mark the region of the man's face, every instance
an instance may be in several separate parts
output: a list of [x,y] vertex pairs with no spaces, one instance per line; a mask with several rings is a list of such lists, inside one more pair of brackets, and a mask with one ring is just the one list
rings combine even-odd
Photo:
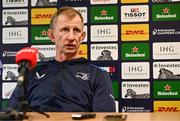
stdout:
[[52,32],[53,32],[53,39],[51,39],[54,43],[55,41],[56,49],[57,53],[59,54],[63,54],[68,55],[68,54],[73,56],[77,54],[80,46],[81,41],[84,39],[85,35],[84,31],[83,30],[83,23],[80,18],[80,17],[76,15],[74,18],[70,19],[66,16],[64,15],[60,15],[59,17],[58,15],[57,22],[56,20],[54,28]]

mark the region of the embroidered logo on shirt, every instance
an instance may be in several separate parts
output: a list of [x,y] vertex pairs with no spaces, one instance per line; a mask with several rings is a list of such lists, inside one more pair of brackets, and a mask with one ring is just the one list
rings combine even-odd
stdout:
[[41,75],[40,76],[38,72],[36,72],[36,77],[35,78],[39,80],[40,79],[42,78],[47,74],[45,73]]
[[76,75],[76,77],[81,78],[83,80],[89,80],[89,73],[78,72]]

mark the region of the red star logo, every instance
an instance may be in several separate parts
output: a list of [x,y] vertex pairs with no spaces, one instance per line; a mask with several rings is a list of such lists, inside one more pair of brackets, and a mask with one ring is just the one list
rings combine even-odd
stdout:
[[168,85],[168,84],[164,87],[165,89],[165,91],[170,91],[171,90],[171,86]]
[[168,14],[169,12],[169,10],[166,6],[163,10],[164,15],[165,14]]
[[139,48],[138,49],[135,45],[132,49],[133,53],[138,52]]
[[102,17],[103,16],[107,15],[107,11],[103,9],[101,12]]
[[47,35],[47,31],[43,30],[42,32],[41,30],[41,35],[44,36],[45,36]]

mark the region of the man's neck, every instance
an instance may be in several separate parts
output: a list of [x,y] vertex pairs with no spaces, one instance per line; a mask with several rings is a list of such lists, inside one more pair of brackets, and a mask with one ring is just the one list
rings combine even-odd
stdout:
[[56,55],[55,60],[61,62],[68,60],[70,60],[75,59],[80,57],[77,55],[71,55],[65,54],[67,55],[64,54],[60,54],[62,55]]

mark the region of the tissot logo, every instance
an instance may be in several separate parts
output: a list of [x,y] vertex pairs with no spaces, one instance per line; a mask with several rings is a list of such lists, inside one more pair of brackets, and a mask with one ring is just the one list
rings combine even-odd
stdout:
[[91,60],[103,61],[110,60],[117,60],[118,58],[118,45],[116,44],[92,44],[91,47]]
[[113,6],[103,7],[105,6],[101,7],[96,6],[92,7],[91,8],[91,22],[94,23],[105,23],[109,22],[107,23],[117,22],[117,14],[118,16],[117,11],[117,6]]
[[166,42],[164,43],[153,43],[153,59],[179,59],[180,57],[180,47],[179,49],[180,43],[178,42]]
[[122,6],[121,9],[121,16],[122,14],[121,19],[121,21],[124,22],[140,22],[149,21],[149,13],[148,6],[146,5],[133,5],[135,6],[129,5],[131,6]]
[[127,99],[146,99],[150,98],[150,84],[147,80],[147,82],[144,81],[140,82],[132,82],[128,81],[126,82],[122,82],[122,98]]
[[179,6],[180,4],[162,4],[160,5],[153,5],[152,8],[152,12],[153,10],[152,15],[153,15],[152,17],[154,21],[169,21],[176,20],[180,20],[180,14],[178,10],[179,10]]
[[153,65],[153,78],[156,79],[180,79],[180,69],[179,71],[180,66],[180,62],[176,61],[167,62],[167,61],[165,62],[154,62]]
[[16,82],[13,82],[9,83],[2,83],[2,98],[5,99],[9,99],[11,96],[17,84]]
[[104,41],[102,42],[107,41],[117,41],[118,39],[118,26],[116,25],[95,25],[93,26],[92,24],[91,29],[91,41],[97,42]]
[[154,98],[179,98],[180,96],[179,91],[180,91],[178,86],[180,83],[180,82],[172,81],[164,81],[166,82],[155,81],[153,84],[154,89],[154,93],[152,94],[154,94]]
[[26,7],[28,4],[28,0],[3,0],[3,7]]
[[55,8],[40,8],[38,9],[32,9],[31,12],[31,19],[32,19],[31,23],[34,24],[49,24],[50,22],[50,20],[52,16],[57,9]]
[[178,111],[179,113],[180,109],[180,101],[154,101],[154,112],[177,112]]
[[90,0],[90,3],[93,4],[113,4],[117,3],[118,0]]
[[122,64],[122,79],[149,79],[149,62],[125,62],[123,63]]
[[121,26],[121,37],[122,41],[149,41],[149,25],[147,24],[124,24],[122,25]]
[[105,70],[109,73],[115,73],[116,72],[116,68],[114,67],[100,67]]
[[28,41],[28,28],[24,27],[15,27],[17,28],[13,27],[11,28],[3,28],[3,42],[4,44],[8,44],[15,43],[13,44],[20,43],[27,43]]
[[55,53],[55,45],[33,45],[30,47],[36,47],[34,48],[38,49],[39,55],[39,60],[37,61],[46,61],[54,59]]

